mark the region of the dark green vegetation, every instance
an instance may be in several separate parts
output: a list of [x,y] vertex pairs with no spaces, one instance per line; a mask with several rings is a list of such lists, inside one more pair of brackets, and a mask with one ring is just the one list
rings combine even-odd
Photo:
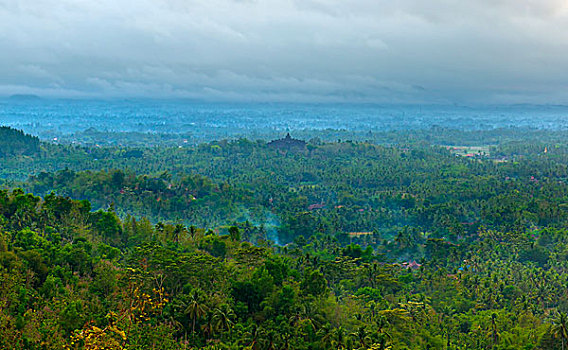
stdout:
[[22,156],[36,156],[39,154],[40,146],[40,142],[38,138],[29,135],[25,135],[22,131],[17,130],[7,127],[0,127],[0,157],[4,158]]
[[[323,143],[313,139],[304,151],[287,152],[270,148],[263,141],[222,141],[185,148],[83,148],[44,144],[19,133],[16,145],[38,144],[34,152],[3,152],[2,173],[13,189],[0,191],[0,348],[33,349],[198,349],[564,349],[568,341],[568,278],[565,272],[568,265],[568,148],[558,133],[535,131],[531,142],[520,142],[511,131],[481,133],[476,138],[494,140],[491,147],[450,149],[429,143],[428,133],[390,146],[359,142]],[[23,181],[28,170],[35,173]]]

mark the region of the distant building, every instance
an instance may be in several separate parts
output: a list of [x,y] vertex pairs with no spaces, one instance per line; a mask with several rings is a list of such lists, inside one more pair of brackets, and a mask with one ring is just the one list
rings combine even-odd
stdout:
[[403,261],[402,266],[408,269],[419,269],[422,265],[413,260],[413,261],[408,262],[404,262]]
[[282,150],[304,150],[306,147],[306,142],[302,140],[294,139],[291,137],[289,133],[287,133],[286,137],[281,139],[271,141],[267,145],[274,148]]
[[326,206],[325,205],[322,201],[321,203],[318,203],[312,204],[308,206],[308,210],[311,210],[322,209]]
[[419,269],[422,265],[417,263],[416,261],[411,261],[408,265],[409,268],[414,269]]
[[366,236],[373,235],[373,232],[348,232],[347,234],[351,237],[361,237]]

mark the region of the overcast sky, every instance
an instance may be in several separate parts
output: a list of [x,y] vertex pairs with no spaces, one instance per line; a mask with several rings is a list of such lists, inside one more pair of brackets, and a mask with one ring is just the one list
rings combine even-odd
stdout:
[[296,101],[482,103],[568,103],[568,1],[562,0],[0,0],[0,94],[33,93],[44,96],[97,97],[181,97],[220,100]]

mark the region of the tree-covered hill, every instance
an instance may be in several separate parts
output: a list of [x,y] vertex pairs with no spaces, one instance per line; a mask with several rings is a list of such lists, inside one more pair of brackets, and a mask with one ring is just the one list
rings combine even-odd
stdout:
[[25,156],[37,156],[40,151],[40,142],[38,137],[32,136],[18,130],[7,127],[0,126],[0,158],[4,157]]

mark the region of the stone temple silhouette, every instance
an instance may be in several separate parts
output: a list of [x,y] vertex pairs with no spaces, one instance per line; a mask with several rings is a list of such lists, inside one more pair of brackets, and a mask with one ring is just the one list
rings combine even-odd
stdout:
[[306,148],[306,143],[305,141],[292,138],[288,132],[287,134],[284,138],[271,141],[267,145],[270,147],[282,150],[302,150]]

